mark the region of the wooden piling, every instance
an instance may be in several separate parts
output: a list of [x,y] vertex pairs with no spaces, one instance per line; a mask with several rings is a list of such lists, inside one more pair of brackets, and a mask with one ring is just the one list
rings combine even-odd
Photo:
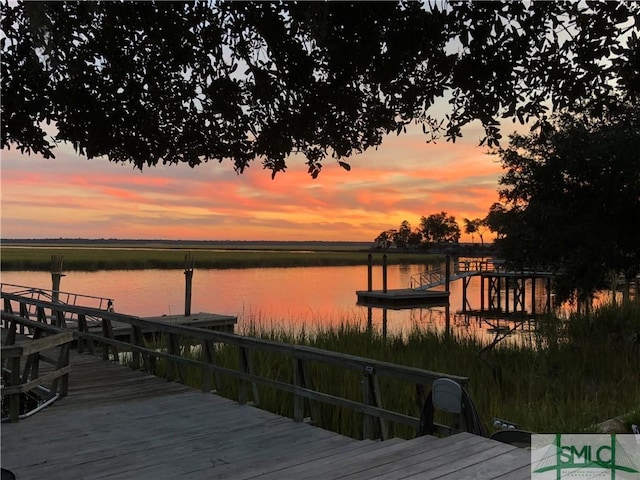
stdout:
[[371,253],[369,253],[368,256],[368,291],[371,292],[372,290],[373,261],[373,257]]
[[385,253],[383,256],[383,293],[387,293],[388,292],[387,285],[387,256]]
[[191,314],[192,287],[192,283],[194,263],[195,259],[192,253],[190,251],[185,257],[185,272],[184,270],[185,278],[185,317],[190,316]]
[[445,290],[446,292],[450,292],[450,286],[451,270],[450,257],[451,256],[447,255],[445,261]]
[[52,297],[55,302],[59,299],[61,277],[65,275],[62,273],[63,257],[61,254],[56,254],[51,256],[51,266],[52,288]]

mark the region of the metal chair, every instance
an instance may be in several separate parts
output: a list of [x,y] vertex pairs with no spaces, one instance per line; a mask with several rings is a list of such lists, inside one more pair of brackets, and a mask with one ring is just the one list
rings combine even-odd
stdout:
[[477,410],[469,395],[463,387],[453,380],[445,378],[435,379],[432,385],[432,389],[425,401],[421,414],[420,423],[417,435],[433,435],[437,430],[442,431],[442,428],[434,423],[434,415],[437,410],[458,416],[458,423],[450,428],[445,428],[451,433],[455,433],[459,431],[466,431],[477,435],[486,436]]

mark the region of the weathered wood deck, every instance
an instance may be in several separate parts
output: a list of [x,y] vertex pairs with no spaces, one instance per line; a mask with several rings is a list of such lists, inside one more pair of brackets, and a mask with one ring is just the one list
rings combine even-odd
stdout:
[[[169,315],[150,317],[140,317],[144,320],[155,323],[179,325],[233,332],[234,328],[237,323],[237,317],[233,316],[202,312],[189,315]],[[112,322],[112,331],[114,338],[128,337],[131,333],[131,325],[121,322]],[[87,332],[101,334],[102,328],[100,323],[87,321],[88,325]],[[152,326],[142,329],[143,334],[157,331]],[[70,328],[77,329],[77,324],[73,320],[67,323]]]
[[490,479],[513,480],[529,478],[530,452],[466,433],[440,439],[424,436],[413,440],[361,441],[352,439],[211,394],[196,390],[74,351],[71,355],[72,370],[70,374],[68,395],[35,415],[19,422],[2,424],[1,439],[2,466],[12,471],[18,480],[37,479],[92,479],[115,478],[140,479],[371,479],[375,478],[392,479],[414,478],[427,479]]

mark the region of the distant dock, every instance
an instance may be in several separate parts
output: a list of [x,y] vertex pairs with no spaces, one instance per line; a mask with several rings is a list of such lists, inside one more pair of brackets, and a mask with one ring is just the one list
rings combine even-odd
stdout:
[[383,286],[382,290],[373,290],[372,286],[373,270],[373,257],[370,253],[368,256],[368,286],[367,290],[360,290],[356,291],[357,299],[357,304],[362,306],[394,309],[417,308],[425,306],[437,306],[448,305],[449,301],[449,276],[447,271],[445,286],[445,290],[437,290],[421,288],[387,289],[387,255],[383,254],[382,275],[382,282]]
[[434,306],[447,304],[449,300],[449,291],[405,289],[393,289],[389,290],[356,291],[358,305],[374,307],[383,307],[393,309],[397,309],[417,307],[428,305]]

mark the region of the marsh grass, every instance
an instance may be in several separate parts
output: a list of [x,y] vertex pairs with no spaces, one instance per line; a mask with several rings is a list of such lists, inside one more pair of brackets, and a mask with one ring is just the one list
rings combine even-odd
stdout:
[[[4,271],[29,270],[49,270],[51,266],[51,256],[60,253],[63,257],[65,271],[123,270],[132,269],[180,269],[185,267],[185,255],[190,251],[194,254],[196,268],[226,269],[231,268],[302,267],[317,266],[342,266],[367,265],[367,251],[336,251],[318,250],[314,251],[258,250],[239,250],[217,251],[200,249],[195,251],[182,248],[164,249],[131,248],[125,249],[110,247],[101,248],[97,247],[87,248],[78,247],[61,249],[53,247],[41,248],[18,248],[4,245],[1,250],[0,268]],[[423,254],[394,253],[388,255],[388,264],[397,264],[436,263],[442,261],[443,256]],[[377,264],[381,263],[381,255],[375,255],[374,260]]]
[[[531,344],[513,341],[500,344],[489,351],[483,351],[484,345],[475,337],[446,334],[414,327],[409,333],[385,336],[360,324],[344,323],[337,327],[320,327],[310,330],[262,329],[252,324],[239,333],[291,344],[299,344],[471,378],[468,389],[487,431],[493,431],[493,417],[514,422],[521,428],[537,432],[574,432],[595,431],[596,424],[610,418],[622,416],[628,424],[636,423],[640,414],[640,304],[630,304],[623,307],[603,307],[590,316],[573,315],[566,321],[548,318],[534,334]],[[308,366],[315,390],[361,402],[362,395],[361,374],[311,362]],[[421,406],[417,399],[415,386],[391,379],[379,378],[385,408],[419,417]],[[344,409],[321,406],[319,426],[356,438],[362,437],[362,416]],[[255,351],[252,358],[257,374],[290,383],[293,373],[291,358]],[[293,416],[293,403],[291,394],[259,386],[260,407],[285,416]],[[216,350],[216,363],[237,369],[239,353],[237,347],[223,346]],[[222,376],[216,392],[237,400],[238,381]],[[411,438],[417,433],[403,426],[390,425],[390,435]],[[199,389],[202,384],[202,374],[193,368],[185,382]],[[198,358],[201,349],[184,345],[182,353]]]

